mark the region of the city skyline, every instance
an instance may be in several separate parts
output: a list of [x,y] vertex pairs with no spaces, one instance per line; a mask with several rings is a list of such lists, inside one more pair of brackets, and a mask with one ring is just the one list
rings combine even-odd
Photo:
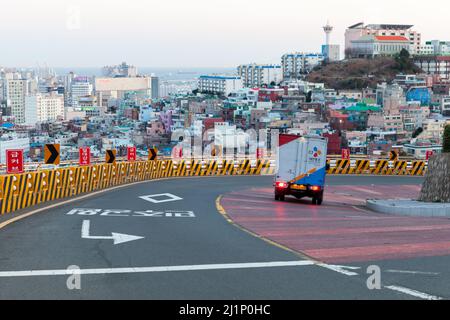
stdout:
[[[32,67],[45,63],[52,67],[95,68],[125,60],[138,67],[185,68],[234,67],[242,63],[279,63],[282,53],[298,51],[319,52],[326,37],[322,28],[328,20],[334,28],[330,43],[343,45],[345,28],[358,22],[373,23],[396,23],[415,24],[414,29],[422,33],[422,40],[447,39],[447,32],[439,25],[448,10],[434,10],[432,18],[424,16],[410,2],[398,1],[394,3],[384,0],[365,4],[362,9],[359,1],[349,0],[340,3],[324,0],[319,11],[314,3],[301,3],[291,0],[280,0],[276,5],[280,10],[268,10],[275,5],[267,0],[258,1],[250,0],[243,3],[236,0],[216,3],[212,8],[211,1],[199,0],[188,3],[176,0],[171,0],[157,4],[153,1],[140,2],[119,0],[90,2],[85,0],[72,1],[68,3],[52,0],[44,0],[37,3],[26,0],[18,0],[4,8],[4,16],[0,22],[0,31],[7,48],[2,54],[1,65],[7,67]],[[449,4],[431,0],[428,4],[432,7],[450,8]]]

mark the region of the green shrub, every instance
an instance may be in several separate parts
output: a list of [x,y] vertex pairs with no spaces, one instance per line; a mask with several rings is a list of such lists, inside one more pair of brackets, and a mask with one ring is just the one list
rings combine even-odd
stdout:
[[444,130],[443,141],[443,153],[450,153],[450,125],[447,125]]

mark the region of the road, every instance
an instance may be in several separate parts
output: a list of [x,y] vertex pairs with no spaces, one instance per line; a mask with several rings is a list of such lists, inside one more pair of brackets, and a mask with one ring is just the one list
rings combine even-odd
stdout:
[[[382,289],[369,291],[366,283],[368,276],[366,269],[374,261],[345,261],[345,268],[302,252],[301,248],[295,252],[244,231],[218,212],[218,197],[242,192],[242,197],[247,197],[250,189],[271,188],[272,177],[208,177],[150,181],[103,193],[40,212],[0,229],[0,299],[421,299],[450,297],[450,273],[447,269],[450,257],[444,253],[428,256],[415,256],[402,259],[380,258],[374,263],[382,268]],[[419,185],[421,178],[375,177],[337,177],[328,178],[329,188],[347,185],[359,186],[378,185]],[[81,289],[69,290],[67,286],[68,276],[65,272],[69,266],[79,266]],[[327,210],[326,200],[323,209],[304,203],[295,203],[298,212],[317,214],[310,210]],[[358,210],[358,204],[347,204],[351,210]],[[258,211],[249,206],[244,209],[249,213]],[[291,206],[295,204],[286,202],[276,206]],[[275,204],[270,193],[266,201]]]

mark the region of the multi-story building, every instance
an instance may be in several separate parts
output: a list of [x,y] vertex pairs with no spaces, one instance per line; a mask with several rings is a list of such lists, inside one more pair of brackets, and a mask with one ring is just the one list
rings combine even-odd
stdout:
[[413,30],[412,29],[413,25],[380,24],[372,24],[366,25],[362,22],[349,27],[348,28],[345,33],[345,48],[346,56],[352,51],[353,47],[352,42],[361,38],[361,37],[370,35],[375,36],[386,36],[403,37],[407,39],[409,44],[408,51],[412,54],[416,54],[420,50],[421,44],[421,34]]
[[59,119],[64,119],[64,95],[54,94],[56,93],[44,94],[39,93],[34,95],[26,97],[25,102],[25,123],[28,125],[34,125],[39,122],[53,121]]
[[434,75],[439,77],[442,79],[450,79],[450,56],[440,56],[434,55],[432,56],[416,56],[414,59],[415,64],[419,67],[426,73],[430,75]]
[[312,71],[315,67],[319,65],[325,60],[325,56],[320,53],[290,53],[282,55],[282,63],[283,79],[301,79],[307,74]]
[[6,163],[6,150],[13,150],[17,149],[19,150],[23,150],[26,157],[30,149],[30,138],[26,135],[20,135],[13,133],[12,134],[4,135],[0,137],[0,163]]
[[322,48],[322,53],[327,61],[331,62],[338,61],[340,60],[341,54],[341,49],[340,45],[335,45],[329,44],[331,45],[323,45]]
[[6,105],[9,109],[17,124],[21,124],[25,122],[25,98],[28,93],[28,87],[27,80],[19,79],[9,79],[5,81],[4,94],[5,99],[6,97]]
[[78,106],[79,99],[82,97],[91,96],[93,93],[93,86],[86,77],[78,77],[73,80],[70,91],[71,93],[70,105],[76,107]]
[[450,54],[450,41],[432,40],[430,41],[426,41],[424,45],[422,45],[418,53],[420,55],[428,55],[433,56],[431,55],[444,56],[449,56]]
[[428,119],[424,121],[423,126],[423,131],[420,136],[421,139],[423,139],[441,143],[444,131],[445,126],[447,125],[446,120],[442,119]]
[[351,49],[347,50],[347,56],[354,58],[373,58],[379,56],[392,56],[399,53],[404,49],[410,51],[410,45],[409,41],[406,37],[398,36],[383,36],[365,35],[356,40],[351,41]]
[[104,76],[109,77],[136,77],[138,73],[137,68],[134,66],[129,65],[125,62],[122,62],[122,64],[113,66],[107,66],[103,67],[102,72]]
[[151,97],[152,93],[152,77],[119,77],[117,78],[95,78],[95,92],[96,90],[98,104],[102,112],[105,111],[111,98],[114,99],[125,99],[127,95],[131,94],[137,98],[144,99]]
[[160,94],[159,93],[160,88],[159,83],[159,78],[155,76],[152,75],[151,78],[151,99],[159,99]]
[[282,80],[283,74],[282,69],[280,65],[272,65],[250,64],[242,65],[237,67],[237,74],[241,77],[244,87],[252,88],[253,87],[260,87],[264,85],[279,84]]
[[442,115],[446,116],[450,116],[450,96],[446,96],[441,98],[441,109]]
[[199,77],[198,86],[198,90],[203,93],[209,93],[222,95],[227,96],[233,91],[239,90],[243,88],[243,84],[241,76],[214,75],[203,75]]

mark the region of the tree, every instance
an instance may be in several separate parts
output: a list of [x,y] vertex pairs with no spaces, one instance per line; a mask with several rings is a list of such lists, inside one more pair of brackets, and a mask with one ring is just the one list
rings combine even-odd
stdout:
[[423,132],[423,128],[422,127],[418,127],[420,128],[416,129],[412,135],[412,138],[416,138]]
[[443,139],[443,148],[442,152],[445,153],[450,153],[450,125],[447,125],[444,130]]
[[411,58],[409,51],[405,49],[402,49],[400,53],[395,56],[396,65],[396,69],[403,73],[409,73],[416,68]]

